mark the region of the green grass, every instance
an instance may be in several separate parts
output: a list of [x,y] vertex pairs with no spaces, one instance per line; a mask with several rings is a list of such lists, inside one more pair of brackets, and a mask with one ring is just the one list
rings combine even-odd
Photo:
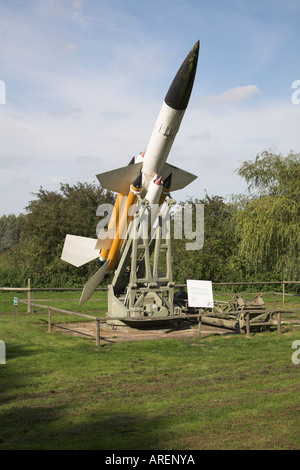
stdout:
[[[0,449],[61,449],[150,450],[239,449],[300,449],[299,416],[300,366],[292,363],[292,342],[300,339],[300,328],[283,326],[283,335],[272,332],[259,333],[248,338],[244,335],[212,335],[203,339],[170,339],[117,343],[96,347],[94,339],[68,336],[55,331],[47,332],[47,311],[41,309],[33,314],[26,314],[26,306],[20,304],[18,322],[14,322],[12,301],[14,293],[0,293],[0,339],[6,343],[6,364],[0,365]],[[79,298],[77,293],[43,293],[43,298]],[[104,302],[89,302],[84,313],[95,313],[100,306],[105,314]],[[55,321],[80,321],[79,317],[56,314]],[[65,309],[75,309],[77,302],[51,303]]]
[[[78,305],[81,292],[72,291],[64,292],[39,291],[34,293],[34,302],[41,305],[50,306],[61,309],[90,315],[100,317],[105,317],[107,310],[107,293],[101,291],[95,292],[91,298],[92,300],[79,307]],[[27,292],[0,292],[0,312],[9,313],[13,313],[14,311],[13,298],[17,297],[22,300],[27,301]],[[62,321],[86,321],[86,318],[82,317],[58,314],[53,312],[55,320]],[[18,305],[18,313],[27,313],[27,305],[20,302]],[[44,312],[44,308],[34,306],[34,313]],[[101,299],[98,302],[97,299]]]

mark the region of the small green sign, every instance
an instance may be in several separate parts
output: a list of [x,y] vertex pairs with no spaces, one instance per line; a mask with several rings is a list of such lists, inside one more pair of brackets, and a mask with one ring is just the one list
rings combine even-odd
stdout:
[[14,306],[18,306],[18,298],[16,297],[14,297]]

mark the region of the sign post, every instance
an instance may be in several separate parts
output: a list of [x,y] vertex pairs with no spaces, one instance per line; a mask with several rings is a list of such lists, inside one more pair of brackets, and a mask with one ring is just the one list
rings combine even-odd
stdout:
[[[213,308],[214,305],[213,300],[212,283],[211,281],[191,280],[187,280],[188,302],[188,307],[201,308]],[[198,321],[198,339],[201,340],[201,315],[199,310]]]
[[18,297],[14,297],[13,306],[14,304],[14,321],[17,322],[18,305]]

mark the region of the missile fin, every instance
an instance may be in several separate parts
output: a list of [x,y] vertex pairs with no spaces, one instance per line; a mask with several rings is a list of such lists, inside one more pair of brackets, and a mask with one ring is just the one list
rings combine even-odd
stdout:
[[81,296],[79,303],[79,306],[83,305],[92,295],[104,278],[105,275],[108,271],[108,265],[110,260],[107,260],[105,263],[92,277],[85,285],[83,290]]
[[185,187],[197,178],[197,176],[193,174],[179,168],[173,165],[166,163],[165,163],[160,173],[162,176],[163,181],[165,179],[172,173],[171,185],[170,186],[170,191],[174,191],[177,190],[182,189]]
[[129,193],[130,186],[135,179],[139,176],[140,172],[143,162],[128,165],[117,169],[96,175],[103,188],[125,195]]
[[98,251],[95,248],[97,240],[96,239],[72,235],[68,234],[65,239],[63,250],[61,255],[61,259],[77,267],[81,266],[97,258],[99,255]]

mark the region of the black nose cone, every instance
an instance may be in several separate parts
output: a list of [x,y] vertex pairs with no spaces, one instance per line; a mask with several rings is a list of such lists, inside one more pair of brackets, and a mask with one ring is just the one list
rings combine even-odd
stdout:
[[199,42],[198,40],[182,64],[175,77],[166,95],[165,99],[165,103],[172,108],[178,110],[186,110],[190,97],[195,77],[197,66],[199,51]]

